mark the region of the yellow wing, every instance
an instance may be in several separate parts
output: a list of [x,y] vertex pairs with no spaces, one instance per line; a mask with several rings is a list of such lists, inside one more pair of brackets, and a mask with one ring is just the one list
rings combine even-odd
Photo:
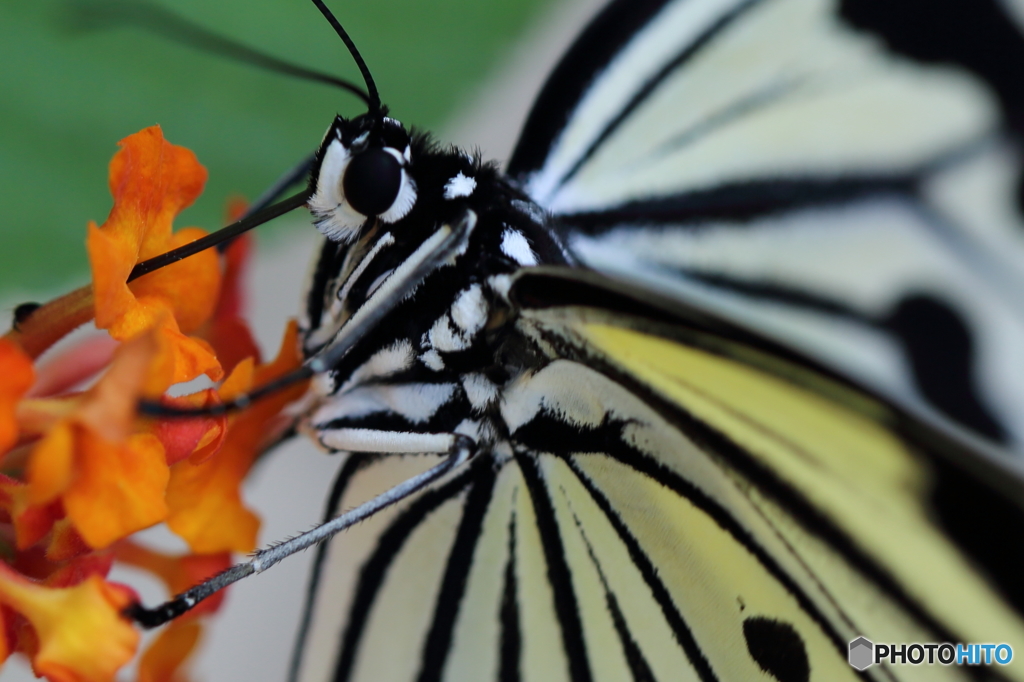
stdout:
[[[298,669],[303,680],[749,680],[804,681],[1024,679],[1023,666],[875,665],[860,673],[847,663],[847,644],[861,635],[877,643],[1005,643],[1024,652],[1021,543],[1024,526],[1021,479],[985,452],[866,393],[796,355],[678,303],[660,304],[592,275],[539,268],[521,273],[513,286],[515,352],[529,357],[533,368],[504,386],[490,411],[499,433],[475,461],[422,494],[332,542],[322,553]],[[351,457],[342,475],[332,507],[341,509],[436,462],[433,457]]]

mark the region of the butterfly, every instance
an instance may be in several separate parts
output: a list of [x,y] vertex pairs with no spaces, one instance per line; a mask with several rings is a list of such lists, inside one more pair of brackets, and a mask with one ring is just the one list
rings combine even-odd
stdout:
[[[614,0],[592,21],[550,76],[505,171],[409,130],[385,110],[365,66],[367,113],[334,120],[311,163],[309,190],[300,196],[325,239],[311,271],[301,327],[314,393],[297,427],[327,450],[347,453],[332,491],[315,566],[292,675],[295,680],[651,680],[1024,679],[1018,667],[967,668],[880,663],[861,672],[848,663],[848,644],[863,636],[882,642],[1005,642],[1023,648],[1024,484],[1010,457],[989,442],[1016,443],[1020,429],[1021,277],[1020,217],[1014,199],[1017,97],[1007,63],[1022,43],[1012,17],[993,3],[845,0]],[[258,554],[248,572],[261,570],[299,546],[290,542]]]

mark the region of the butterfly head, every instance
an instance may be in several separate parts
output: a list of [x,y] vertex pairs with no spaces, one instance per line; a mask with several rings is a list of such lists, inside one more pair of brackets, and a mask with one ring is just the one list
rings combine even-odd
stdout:
[[364,226],[376,219],[386,223],[394,223],[407,215],[416,203],[417,187],[409,170],[412,159],[410,135],[400,122],[386,116],[367,114],[351,119],[337,117],[327,133],[319,149],[311,178],[309,208],[316,218],[317,228],[330,239],[345,243],[353,241]]

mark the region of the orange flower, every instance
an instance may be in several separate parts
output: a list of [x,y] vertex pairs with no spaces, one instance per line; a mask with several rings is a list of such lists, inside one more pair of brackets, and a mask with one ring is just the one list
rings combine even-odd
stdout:
[[[236,239],[221,258],[213,249],[125,284],[134,265],[203,235],[193,227],[172,234],[171,221],[200,193],[206,174],[190,151],[165,143],[159,128],[149,128],[124,140],[109,169],[114,207],[102,228],[90,223],[87,242],[94,282],[42,306],[0,340],[0,457],[6,475],[0,473],[0,544],[13,538],[0,561],[0,663],[13,651],[28,655],[36,672],[54,682],[109,682],[135,652],[139,635],[119,614],[137,598],[127,589],[104,581],[115,560],[142,568],[162,578],[171,592],[180,592],[229,566],[231,550],[252,549],[259,521],[244,506],[238,489],[256,457],[283,432],[280,410],[305,389],[301,385],[268,397],[240,415],[183,419],[140,419],[136,413],[140,398],[191,407],[213,406],[299,366],[296,326],[290,326],[276,361],[260,366],[259,351],[242,316],[241,274],[249,249],[249,239]],[[141,657],[138,676],[145,682],[181,680],[181,666],[201,634],[195,617],[215,610],[223,598],[222,592],[170,626]],[[164,520],[199,553],[171,558],[124,541],[129,534]],[[93,337],[48,359],[37,373],[32,361],[92,316],[111,336]],[[177,398],[164,395],[168,387],[204,374],[218,382],[230,370],[220,387]],[[75,393],[78,385],[99,376],[93,388]]]
[[[250,552],[254,547],[260,520],[244,506],[240,493],[241,482],[262,450],[271,428],[267,428],[284,406],[299,397],[305,391],[305,382],[262,399],[237,416],[231,426],[220,452],[213,458],[198,464],[186,460],[172,467],[166,500],[170,509],[167,524],[173,531],[188,542],[194,552],[211,553],[222,551]],[[261,385],[298,367],[301,363],[296,325],[292,322],[287,329],[277,358],[272,363],[256,368],[254,379],[255,385]]]
[[18,429],[15,411],[18,402],[31,386],[34,379],[34,372],[31,360],[18,345],[6,339],[0,339],[0,373],[3,377],[3,381],[0,385],[0,453],[5,452],[16,443],[18,436]]
[[[29,401],[27,409],[47,403],[63,402],[70,407],[70,412],[49,429],[33,450],[26,470],[30,503],[34,506],[47,505],[60,498],[69,518],[85,542],[91,547],[101,548],[133,532],[157,523],[165,518],[168,509],[163,499],[169,475],[164,449],[158,438],[150,434],[133,433],[135,409],[145,372],[157,352],[156,341],[152,332],[125,344],[117,351],[111,368],[92,389],[75,402],[48,400]],[[19,539],[19,547],[31,543],[31,538]]]
[[0,506],[6,514],[7,519],[13,524],[18,550],[25,550],[39,542],[52,528],[57,520],[64,516],[64,510],[58,501],[47,505],[31,504],[31,493],[27,484],[9,477],[0,475]]
[[209,346],[187,335],[203,324],[214,312],[220,284],[220,270],[216,250],[208,250],[152,273],[129,285],[125,283],[133,267],[140,261],[158,255],[205,235],[204,231],[191,227],[172,234],[172,221],[177,214],[192,203],[201,192],[207,174],[190,150],[166,142],[158,125],[121,140],[121,148],[110,164],[109,184],[116,203],[102,228],[90,222],[87,246],[92,267],[97,327],[109,330],[114,339],[125,340],[151,328],[159,328],[162,345],[161,362],[151,368],[146,392],[154,396],[173,383],[188,381],[203,373],[218,381],[223,373]]
[[109,682],[117,670],[131,659],[138,644],[139,634],[120,612],[135,600],[133,593],[126,588],[107,583],[97,575],[91,575],[83,582],[72,587],[58,588],[46,587],[23,577],[0,562],[0,603],[20,614],[30,623],[34,633],[32,664],[37,675],[45,676],[53,682]]

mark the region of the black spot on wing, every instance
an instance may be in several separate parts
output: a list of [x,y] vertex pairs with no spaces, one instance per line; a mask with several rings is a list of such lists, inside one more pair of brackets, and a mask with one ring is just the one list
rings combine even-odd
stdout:
[[999,96],[1014,128],[1019,131],[1024,123],[1020,116],[1024,107],[1024,36],[996,0],[844,0],[839,15],[853,26],[882,38],[893,51],[923,62],[960,65],[986,81]]
[[[1019,136],[1024,133],[1024,37],[1018,24],[1009,17],[1001,2],[992,0],[843,0],[840,15],[852,25],[882,38],[893,51],[923,62],[959,65],[983,79],[995,92],[1002,106],[1007,127]],[[1018,209],[1024,211],[1024,178],[1017,187]]]
[[[369,617],[387,575],[388,569],[416,528],[444,503],[463,492],[473,479],[474,469],[470,469],[443,485],[425,492],[396,517],[385,531],[378,537],[377,547],[361,567],[353,601],[348,614],[347,624],[340,641],[340,652],[333,676],[334,682],[342,682],[351,678],[356,658]],[[480,464],[481,458],[475,464]]]
[[764,671],[774,677],[780,682],[809,682],[810,668],[804,643],[798,632],[788,623],[763,617],[752,617],[744,620],[743,631],[748,651],[751,656]]
[[500,647],[499,678],[500,682],[519,682],[521,676],[520,667],[520,660],[522,648],[522,638],[518,602],[518,588],[516,576],[516,518],[514,512],[509,523],[508,559],[505,567],[504,586],[500,610]]
[[719,274],[697,272],[686,270],[681,275],[720,289],[758,300],[782,304],[847,320],[885,331],[895,336],[903,347],[917,389],[934,407],[958,423],[996,442],[1003,443],[1007,441],[1006,429],[984,403],[976,385],[976,357],[972,333],[961,313],[944,301],[928,294],[912,294],[900,300],[893,310],[880,319],[866,315],[841,301],[798,288],[761,281],[747,281]]
[[553,507],[537,461],[533,456],[517,454],[516,459],[520,467],[536,513],[537,522],[548,570],[547,576],[554,596],[554,604],[560,627],[571,680],[575,682],[588,682],[592,679],[577,599]]
[[914,374],[915,382],[922,394],[935,406],[949,417],[997,442],[1006,442],[1007,435],[1004,429],[982,402],[975,385],[975,349],[971,331],[961,314],[950,305],[934,297],[922,294],[905,297],[884,320],[883,325],[901,340]]
[[519,177],[539,169],[543,164],[552,146],[572,115],[585,91],[625,45],[670,0],[617,0],[610,4],[591,21],[551,74],[533,105],[508,166],[509,176]]
[[494,489],[495,473],[489,462],[474,467],[474,477],[468,494],[462,519],[451,550],[439,593],[434,615],[424,645],[419,682],[435,682],[440,679],[450,650],[454,628],[474,557],[474,552],[481,533],[484,518]]

